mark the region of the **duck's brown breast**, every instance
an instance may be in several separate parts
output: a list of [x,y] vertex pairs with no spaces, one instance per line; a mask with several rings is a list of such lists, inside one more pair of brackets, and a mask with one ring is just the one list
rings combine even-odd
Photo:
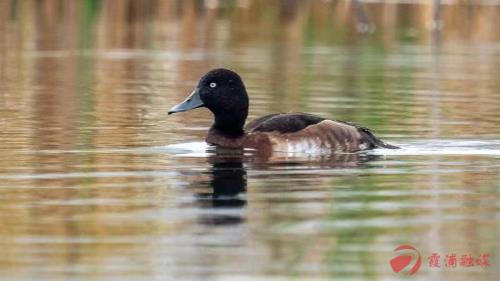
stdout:
[[245,147],[246,135],[239,136],[237,137],[227,136],[217,133],[216,131],[210,130],[205,140],[207,143],[224,147],[233,148],[241,148]]

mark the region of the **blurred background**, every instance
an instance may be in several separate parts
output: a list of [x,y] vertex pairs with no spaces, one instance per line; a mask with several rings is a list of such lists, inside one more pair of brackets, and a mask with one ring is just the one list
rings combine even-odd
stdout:
[[[211,68],[222,67],[234,69],[243,76],[251,96],[251,117],[274,111],[304,110],[345,119],[381,129],[383,134],[398,136],[472,136],[478,134],[499,134],[497,101],[499,84],[498,43],[500,32],[496,25],[499,20],[499,5],[494,1],[442,1],[439,7],[432,1],[207,1],[13,1],[3,0],[0,15],[1,40],[0,83],[3,107],[2,117],[11,119],[3,124],[3,132],[7,133],[34,120],[45,122],[44,135],[74,144],[84,146],[87,138],[78,136],[74,123],[90,124],[107,118],[108,125],[124,125],[112,129],[112,137],[104,126],[92,132],[137,145],[138,134],[119,134],[147,119],[151,120],[160,143],[173,136],[168,135],[172,125],[162,111],[146,110],[151,106],[166,109],[189,93],[201,75]],[[210,118],[193,118],[194,125],[207,126]],[[176,122],[191,115],[174,118]],[[436,83],[436,78],[446,83]]]
[[[387,263],[400,243],[412,244],[422,252],[424,264],[414,280],[495,280],[500,268],[495,255],[498,250],[500,165],[500,2],[492,0],[395,1],[275,0],[165,0],[129,1],[0,0],[0,258],[0,280],[59,280],[280,279],[400,280]],[[277,111],[304,111],[368,126],[384,139],[420,151],[425,150],[439,153],[361,158],[357,156],[328,159],[282,159],[258,164],[242,155],[230,155],[210,150],[188,155],[168,146],[190,142],[201,143],[211,122],[211,114],[204,109],[167,117],[168,108],[186,98],[203,74],[215,66],[233,69],[242,75],[251,99],[250,119]],[[432,252],[478,255],[484,253],[491,255],[491,267],[432,269],[425,263]]]

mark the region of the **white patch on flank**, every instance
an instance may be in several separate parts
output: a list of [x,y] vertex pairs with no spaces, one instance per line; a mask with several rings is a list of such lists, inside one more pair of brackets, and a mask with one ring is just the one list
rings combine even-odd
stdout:
[[287,139],[283,142],[277,141],[273,147],[273,151],[285,152],[290,153],[301,153],[316,154],[320,154],[331,153],[331,149],[328,147],[322,147],[320,141],[316,139],[315,140],[307,139],[293,140]]

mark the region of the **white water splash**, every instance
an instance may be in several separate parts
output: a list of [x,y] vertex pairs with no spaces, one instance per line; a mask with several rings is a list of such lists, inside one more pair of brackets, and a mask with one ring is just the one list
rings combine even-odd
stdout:
[[472,155],[483,156],[500,157],[500,140],[475,140],[453,139],[440,140],[434,139],[430,139],[426,140],[422,140],[397,143],[390,143],[401,147],[401,149],[377,149],[367,152],[368,154],[375,155],[385,155],[418,156],[441,155],[468,156]]
[[210,154],[208,152],[213,148],[205,142],[189,142],[187,143],[181,143],[169,145],[158,147],[155,148],[158,150],[176,155],[190,157],[206,157]]

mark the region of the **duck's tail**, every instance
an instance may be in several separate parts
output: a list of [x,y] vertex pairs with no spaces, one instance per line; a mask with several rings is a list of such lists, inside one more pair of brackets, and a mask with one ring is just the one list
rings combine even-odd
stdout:
[[363,139],[367,141],[371,147],[368,148],[375,148],[379,147],[389,149],[400,149],[400,147],[386,143],[376,137],[369,129],[361,127],[357,127],[361,133],[363,137]]

